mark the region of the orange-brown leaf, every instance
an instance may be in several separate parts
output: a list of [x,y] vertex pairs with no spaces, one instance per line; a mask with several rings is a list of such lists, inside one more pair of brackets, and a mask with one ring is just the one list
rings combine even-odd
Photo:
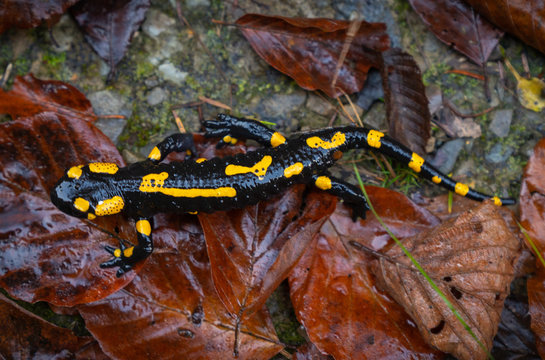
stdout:
[[[337,359],[383,359],[438,358],[439,354],[425,343],[415,327],[401,307],[388,296],[376,288],[374,277],[370,271],[370,265],[373,255],[357,250],[349,243],[357,241],[372,249],[380,249],[388,243],[389,237],[371,214],[368,219],[353,223],[348,209],[340,205],[322,227],[318,236],[311,244],[289,277],[291,296],[297,318],[305,327],[311,341],[324,353],[330,354]],[[409,236],[439,223],[435,217],[408,200],[405,196],[390,190],[372,187],[366,187],[372,202],[381,216],[398,236]]]
[[346,38],[347,31],[351,22],[342,20],[291,18],[276,16],[268,16],[257,14],[247,14],[239,18],[236,22],[243,34],[257,53],[268,63],[275,68],[291,77],[304,89],[313,90],[319,89],[332,97],[338,97],[344,92],[350,94],[361,90],[370,67],[380,67],[380,53],[389,48],[389,39],[385,31],[387,27],[382,23],[368,23],[363,20],[351,42],[345,60],[340,68],[335,84],[335,89],[331,87],[336,75],[337,66]]
[[[210,266],[203,234],[196,217],[170,214],[156,216],[154,236],[155,250],[143,269],[125,289],[99,301],[78,307],[89,330],[99,342],[103,350],[113,358],[136,359],[144,358],[211,359],[234,359],[233,351],[235,339],[235,320],[224,307],[214,288],[210,274]],[[278,342],[272,323],[266,309],[259,309],[241,325],[239,337],[239,359],[267,360],[283,348]]]
[[[509,292],[509,287],[514,275],[514,265],[520,253],[520,245],[518,240],[511,232],[495,206],[486,202],[454,219],[448,221],[439,226],[404,240],[403,243],[454,306],[458,312],[483,344],[490,349],[497,330],[504,301]],[[485,359],[488,355],[473,338],[426,280],[415,268],[399,247],[394,246],[385,253],[386,257],[381,258],[374,263],[374,271],[380,285],[403,306],[417,324],[421,333],[430,344],[461,359]]]
[[37,2],[32,0],[7,0],[2,2],[0,9],[0,34],[11,27],[15,27],[23,29],[35,27],[44,22],[51,26],[58,21],[65,10],[77,2],[77,0],[46,0]]
[[285,279],[323,223],[335,208],[336,198],[323,192],[311,192],[303,205],[304,185],[298,185],[272,200],[238,210],[198,215],[204,232],[211,263],[212,276],[217,292],[232,316],[241,320],[262,307],[269,296],[280,283]]

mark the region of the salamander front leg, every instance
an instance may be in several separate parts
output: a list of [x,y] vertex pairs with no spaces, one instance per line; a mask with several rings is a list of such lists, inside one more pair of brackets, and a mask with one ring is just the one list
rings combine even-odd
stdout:
[[100,264],[101,268],[119,267],[119,268],[115,276],[120,277],[125,273],[131,270],[137,263],[146,259],[153,251],[153,243],[151,233],[151,229],[152,227],[150,219],[141,218],[136,223],[136,228],[138,240],[138,245],[127,247],[121,240],[118,249],[110,246],[106,246],[106,251],[113,255],[112,259]]
[[232,144],[236,143],[237,139],[252,139],[264,146],[271,147],[276,147],[281,145],[287,143],[286,138],[278,132],[272,130],[258,121],[243,118],[239,118],[224,114],[219,114],[215,120],[204,121],[204,126],[206,130],[205,137],[219,137],[221,139],[217,146],[222,146],[230,143]]
[[150,160],[155,164],[157,164],[164,160],[169,153],[174,152],[186,152],[188,156],[194,156],[196,153],[196,151],[193,139],[193,135],[189,133],[177,133],[179,134],[174,134],[167,137],[163,141],[153,148],[148,156],[148,160]]
[[323,190],[344,200],[352,209],[352,218],[355,222],[359,216],[359,218],[365,219],[367,210],[370,210],[366,199],[359,188],[353,185],[325,174],[326,175],[314,175],[313,178],[315,186]]

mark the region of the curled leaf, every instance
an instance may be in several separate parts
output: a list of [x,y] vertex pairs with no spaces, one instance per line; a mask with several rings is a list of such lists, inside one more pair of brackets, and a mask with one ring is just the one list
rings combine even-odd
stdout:
[[[421,265],[451,303],[483,345],[489,350],[497,330],[504,301],[509,292],[509,286],[514,276],[514,265],[520,253],[520,243],[511,232],[493,204],[485,202],[474,209],[444,223],[438,227],[431,229],[412,237],[404,239],[403,244]],[[386,257],[381,258],[374,263],[374,269],[379,285],[386,290],[407,312],[416,323],[423,337],[432,345],[461,359],[486,359],[487,353],[472,336],[427,281],[415,268],[399,247],[394,246],[385,253]]]

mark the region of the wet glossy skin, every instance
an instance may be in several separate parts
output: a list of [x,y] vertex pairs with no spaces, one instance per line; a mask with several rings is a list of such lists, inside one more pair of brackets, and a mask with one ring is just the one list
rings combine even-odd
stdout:
[[[477,200],[483,200],[491,197],[477,192],[460,183],[454,181],[426,163],[424,159],[379,131],[356,127],[331,128],[308,132],[290,140],[256,121],[220,114],[216,120],[205,122],[206,136],[222,138],[221,144],[233,143],[239,138],[254,139],[265,147],[256,151],[224,158],[190,160],[165,164],[160,163],[170,152],[188,151],[195,154],[192,134],[177,134],[167,138],[152,150],[147,160],[122,168],[110,163],[94,163],[70,168],[51,192],[52,202],[63,211],[71,215],[91,219],[96,217],[125,212],[137,220],[136,227],[138,238],[138,246],[125,247],[122,243],[119,248],[106,247],[114,257],[100,266],[107,267],[119,267],[118,276],[128,271],[138,262],[146,258],[153,250],[151,217],[158,212],[195,213],[201,211],[208,212],[233,208],[241,208],[264,200],[296,183],[313,184],[319,188],[342,198],[353,210],[354,217],[364,217],[368,206],[358,187],[328,175],[327,170],[347,150],[357,148],[373,149],[401,161],[422,176],[458,194]],[[502,199],[492,197],[497,205],[514,203],[513,199]]]

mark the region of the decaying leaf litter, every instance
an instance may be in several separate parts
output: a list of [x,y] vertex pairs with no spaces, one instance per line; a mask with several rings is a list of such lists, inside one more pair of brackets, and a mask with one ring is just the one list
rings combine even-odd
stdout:
[[[289,117],[281,116],[277,114],[276,116],[279,118],[287,118]],[[211,109],[207,110],[205,108],[205,111],[211,111],[209,112],[215,111]],[[431,72],[431,75],[435,76],[434,72]],[[309,102],[309,101],[307,98],[305,104]],[[471,108],[468,110],[477,110],[472,108]],[[302,107],[307,108],[306,104]],[[322,125],[317,126],[313,126],[316,127],[323,126],[323,123]],[[273,99],[274,97],[277,94],[273,94]],[[270,112],[270,109],[265,109],[265,111],[269,110]],[[160,88],[163,86],[156,86]],[[274,119],[274,114],[272,119],[273,121]],[[169,65],[167,64],[160,64],[163,65]],[[475,111],[468,111],[471,112],[477,112]],[[307,95],[307,97],[310,97],[310,95]],[[248,54],[248,56],[251,56],[249,53]],[[124,82],[123,78],[121,81]],[[301,106],[300,103],[299,101],[299,106]],[[266,91],[267,91],[267,89],[263,89]],[[474,176],[477,178],[478,178],[478,176]],[[189,333],[185,334],[188,335],[189,335]],[[418,56],[417,56],[417,60],[418,60]],[[248,94],[244,94],[242,95],[246,95]],[[302,123],[304,124],[304,120]],[[414,54],[416,55],[418,55],[419,54]],[[165,68],[165,66],[162,67]],[[423,74],[426,75],[426,73]],[[144,96],[144,94],[141,95]],[[297,102],[294,103],[297,104]],[[510,148],[508,147],[507,147],[508,149]],[[184,333],[183,330],[182,333]],[[296,15],[298,15],[297,13]],[[315,114],[314,116],[316,116]],[[508,144],[507,146],[509,146]],[[145,27],[145,24],[144,25]],[[414,27],[414,24],[413,25]],[[172,93],[171,94],[172,96]],[[297,115],[296,116],[297,118]]]

